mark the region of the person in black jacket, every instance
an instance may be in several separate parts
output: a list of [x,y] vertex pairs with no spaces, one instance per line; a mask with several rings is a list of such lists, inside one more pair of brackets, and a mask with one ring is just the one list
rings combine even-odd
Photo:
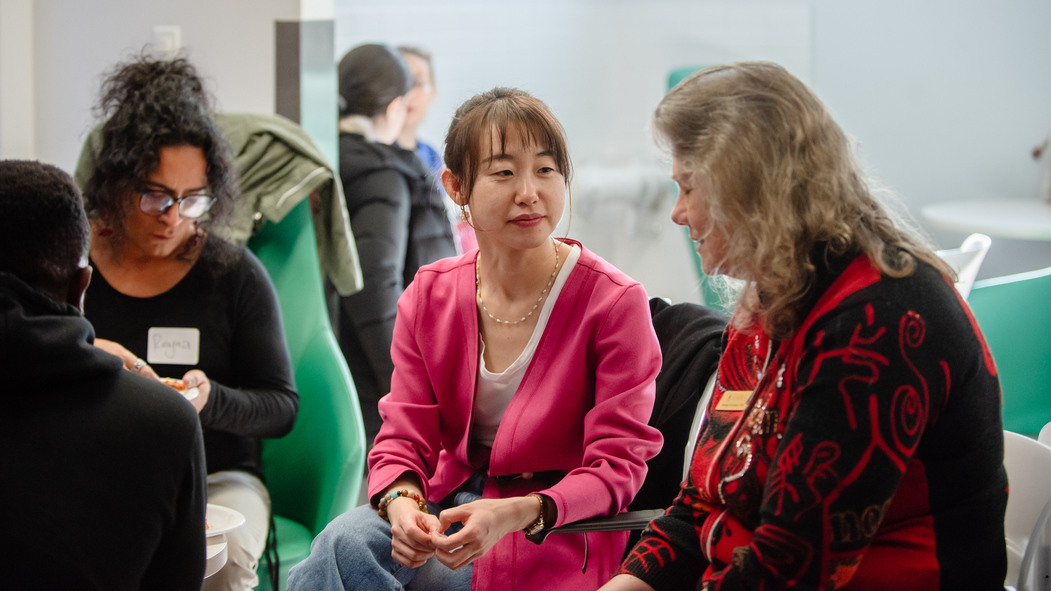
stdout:
[[393,367],[390,353],[397,301],[420,267],[456,253],[455,242],[442,197],[429,170],[413,152],[392,145],[404,126],[408,107],[406,95],[414,84],[405,58],[387,45],[367,44],[353,48],[339,63],[340,121],[340,172],[365,286],[359,293],[341,298],[332,311],[332,322],[353,378],[363,414],[367,443],[370,448],[382,422],[377,409],[378,399],[389,392]]
[[6,542],[0,556],[0,586],[6,589],[155,590],[200,590],[205,566],[205,466],[200,424],[193,406],[172,389],[123,369],[121,360],[94,346],[93,326],[82,316],[83,296],[92,274],[88,264],[89,226],[79,192],[69,176],[57,168],[35,162],[3,161],[0,165],[0,398],[0,516]]

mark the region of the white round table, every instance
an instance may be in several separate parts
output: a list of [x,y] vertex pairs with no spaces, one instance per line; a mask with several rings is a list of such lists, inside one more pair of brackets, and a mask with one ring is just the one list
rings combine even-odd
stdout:
[[1051,241],[1051,205],[1041,200],[1029,200],[963,201],[935,203],[922,208],[922,216],[935,227],[966,233],[978,232],[993,237],[1026,240]]

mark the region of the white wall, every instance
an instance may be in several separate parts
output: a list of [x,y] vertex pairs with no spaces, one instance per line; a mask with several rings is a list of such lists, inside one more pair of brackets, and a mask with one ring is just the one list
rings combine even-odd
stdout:
[[35,121],[36,157],[72,172],[85,134],[96,124],[91,109],[98,94],[102,74],[118,62],[136,53],[151,42],[154,25],[177,25],[181,27],[182,45],[208,81],[221,109],[233,111],[274,112],[274,20],[297,20],[300,16],[300,0],[34,0],[34,44],[36,112]]
[[[421,135],[439,144],[454,106],[475,92],[499,84],[517,84],[540,94],[566,126],[576,164],[617,166],[656,155],[645,125],[662,92],[668,71],[675,66],[724,59],[776,59],[813,86],[848,133],[858,138],[865,168],[898,194],[916,217],[924,204],[948,199],[1035,198],[1040,171],[1028,154],[1051,130],[1051,3],[1046,0],[845,0],[712,2],[704,0],[537,0],[531,2],[452,0],[436,3],[419,0],[336,0],[336,47],[339,55],[360,42],[418,43],[434,51],[439,97]],[[691,283],[681,235],[666,219],[653,219],[658,238],[640,237],[616,256],[599,252],[644,282],[651,291],[683,300]],[[981,277],[1051,265],[1051,243],[995,241]],[[943,248],[958,245],[963,235],[930,231]],[[573,226],[582,232],[587,221],[574,217]]]
[[[684,234],[667,220],[673,197],[665,193],[662,201],[633,204],[623,198],[625,182],[650,186],[653,171],[666,176],[666,157],[654,146],[649,128],[650,113],[666,90],[671,69],[750,58],[777,60],[806,81],[812,78],[811,9],[806,2],[756,3],[717,3],[686,0],[529,0],[459,0],[437,3],[424,0],[394,0],[383,3],[348,0],[336,3],[336,46],[339,56],[356,44],[372,41],[423,46],[433,52],[438,96],[420,132],[421,137],[439,146],[455,108],[473,94],[500,85],[526,89],[546,102],[565,127],[577,173],[573,215],[564,217],[563,229],[646,285],[649,292],[681,301],[699,301],[693,265]],[[644,174],[645,183],[633,182],[621,173],[634,170]]]
[[[439,97],[421,135],[439,144],[453,108],[474,92],[499,84],[518,84],[545,98],[568,129],[574,159],[582,171],[660,162],[646,130],[649,114],[663,92],[667,71],[678,65],[747,58],[777,59],[815,87],[848,133],[858,137],[865,167],[900,195],[915,215],[923,204],[948,199],[1035,198],[1040,171],[1028,154],[1051,130],[1051,3],[1046,0],[738,0],[732,3],[701,0],[385,0],[340,0],[335,4],[337,56],[365,40],[422,44],[435,52]],[[85,132],[95,123],[90,110],[104,70],[151,42],[153,25],[179,25],[190,56],[209,79],[223,109],[273,112],[273,22],[329,13],[323,0],[1,0],[3,11],[32,4],[32,30],[14,40],[7,32],[0,41],[0,60],[13,57],[4,49],[14,42],[32,46],[32,56],[20,56],[21,73],[0,61],[0,133],[5,142],[18,122],[32,131],[19,134],[23,149],[0,147],[0,156],[33,156],[72,170]],[[630,219],[598,236],[609,242],[621,232],[625,238],[602,254],[645,282],[651,291],[683,300],[692,297],[691,267],[681,234],[665,218],[668,202],[644,219]],[[981,277],[1051,265],[1051,243],[995,241]],[[25,61],[31,60],[33,86],[30,105],[12,109],[10,79],[25,79]],[[588,236],[589,211],[584,203],[574,211],[573,232],[590,244],[603,242]],[[963,235],[931,231],[943,247],[958,244]]]
[[0,0],[0,158],[13,159],[31,159],[35,157],[34,104],[33,83],[34,79],[33,56],[31,49],[33,45],[33,0]]
[[566,127],[576,160],[620,160],[654,156],[648,130],[649,113],[666,90],[668,72],[675,67],[753,57],[777,58],[803,79],[809,80],[811,69],[809,7],[801,2],[744,5],[687,1],[603,0],[454,0],[437,3],[429,0],[390,0],[386,2],[336,0],[336,48],[339,56],[357,44],[371,41],[424,46],[433,52],[438,95],[420,136],[440,144],[455,108],[475,93],[500,85],[522,88],[545,100]]
[[[860,140],[863,160],[874,175],[900,194],[916,216],[924,204],[948,200],[1011,199],[1037,198],[1041,169],[1029,154],[1051,130],[1051,3],[1044,0],[897,0],[859,1],[818,0],[814,4],[815,87],[845,129]],[[992,277],[1051,265],[1051,243],[995,239],[979,277]],[[958,246],[965,235],[930,228],[930,235],[944,247]]]

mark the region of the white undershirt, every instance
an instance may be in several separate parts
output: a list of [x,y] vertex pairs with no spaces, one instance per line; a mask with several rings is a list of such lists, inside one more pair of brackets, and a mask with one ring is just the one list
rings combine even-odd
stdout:
[[517,359],[501,373],[491,373],[485,366],[485,344],[479,335],[480,346],[479,377],[477,384],[472,426],[472,438],[474,443],[491,448],[495,440],[496,433],[503,415],[518,388],[531,361],[561,290],[580,256],[580,246],[571,245],[571,250],[554,282],[538,316],[537,323],[529,341]]

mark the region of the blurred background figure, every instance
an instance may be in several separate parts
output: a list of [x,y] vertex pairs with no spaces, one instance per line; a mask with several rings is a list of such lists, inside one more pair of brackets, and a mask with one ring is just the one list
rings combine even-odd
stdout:
[[199,413],[208,465],[208,503],[231,508],[245,516],[246,523],[228,533],[228,562],[220,571],[205,581],[204,589],[252,589],[257,583],[256,567],[266,544],[270,521],[270,497],[261,475],[260,437],[281,437],[291,431],[299,408],[278,300],[269,276],[253,253],[219,239],[210,229],[224,220],[239,193],[227,143],[211,116],[211,102],[195,67],[184,59],[163,60],[141,57],[117,65],[103,83],[97,109],[103,119],[101,148],[81,158],[90,168],[84,193],[92,228],[91,262],[96,274],[86,296],[88,315],[100,338],[96,344],[121,357],[127,369],[144,375],[173,377],[176,386],[194,394],[186,396]]
[[[413,80],[412,87],[406,96],[407,104],[407,114],[403,128],[396,141],[398,146],[407,150],[414,151],[424,164],[434,175],[436,182],[440,182],[440,175],[443,165],[440,153],[433,147],[417,137],[418,130],[436,96],[436,89],[433,77],[433,65],[430,53],[421,48],[409,46],[398,46],[397,50],[405,60]],[[443,195],[445,190],[440,188]]]
[[125,370],[119,359],[95,347],[93,327],[82,316],[83,296],[92,274],[88,261],[90,230],[80,193],[67,174],[52,166],[28,161],[1,161],[0,166],[0,375],[4,376],[0,394],[0,517],[6,541],[0,559],[4,589],[165,590],[200,590],[205,564],[205,468],[200,426],[193,407],[173,389]]
[[461,219],[457,206],[446,194],[440,182],[440,175],[444,165],[439,151],[418,137],[419,128],[436,96],[433,62],[430,52],[420,47],[403,45],[396,48],[406,60],[413,78],[413,87],[408,94],[408,113],[404,127],[397,140],[397,145],[408,150],[413,150],[434,176],[439,191],[446,199],[445,203],[449,209],[451,222],[455,230],[456,244],[459,254],[477,247],[474,231],[468,220]]
[[[412,151],[393,145],[402,133],[409,115],[414,80],[404,57],[388,45],[368,44],[353,48],[339,62],[339,169],[364,281],[364,289],[353,295],[340,298],[332,310],[332,321],[357,390],[365,425],[367,446],[371,446],[382,423],[377,408],[379,398],[389,392],[393,367],[390,352],[398,299],[421,266],[457,253],[443,197],[438,191],[433,174]],[[425,112],[429,97],[421,108],[413,113]]]

